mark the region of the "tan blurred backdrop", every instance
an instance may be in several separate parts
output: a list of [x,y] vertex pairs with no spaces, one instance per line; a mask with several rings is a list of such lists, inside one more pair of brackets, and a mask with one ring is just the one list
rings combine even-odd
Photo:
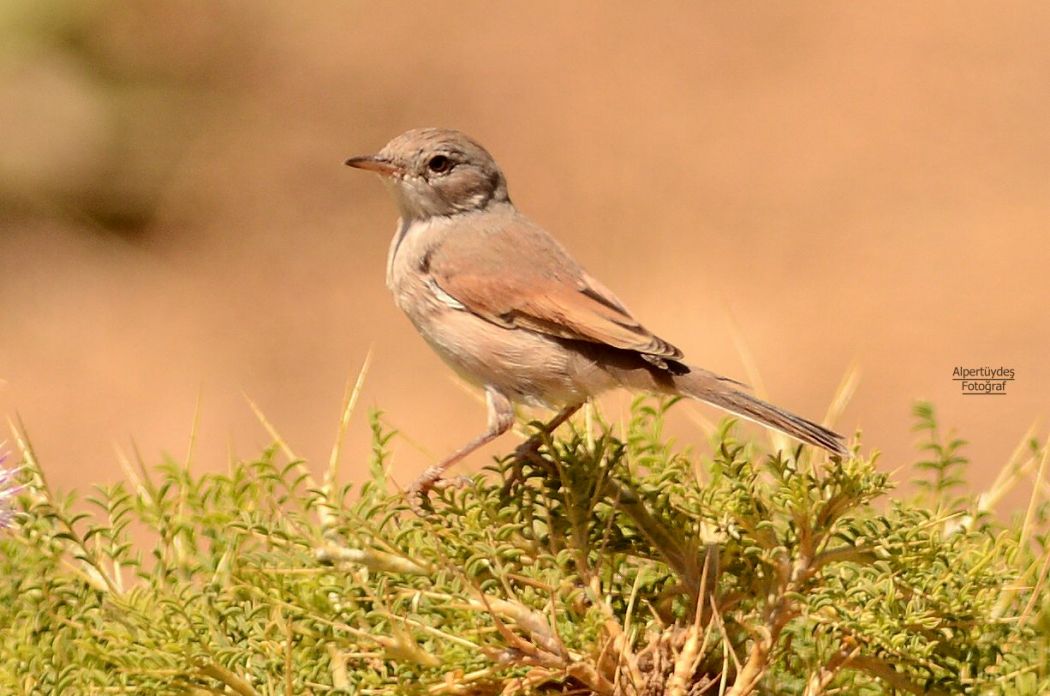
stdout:
[[[848,365],[858,363],[864,377],[839,426],[883,451],[886,468],[913,461],[910,407],[916,398],[934,399],[942,419],[970,439],[976,483],[987,483],[1034,419],[1047,415],[1050,272],[1050,6],[1045,3],[409,3],[3,0],[0,20],[0,413],[21,415],[46,466],[63,486],[120,477],[113,450],[136,442],[148,461],[184,454],[198,394],[202,404],[197,466],[222,469],[230,451],[247,458],[269,442],[242,397],[250,394],[299,454],[320,466],[332,442],[344,385],[373,345],[375,360],[346,444],[345,471],[359,474],[369,452],[365,408],[377,406],[417,444],[396,440],[394,465],[401,481],[480,430],[485,416],[392,305],[384,284],[384,260],[396,213],[378,181],[343,168],[343,158],[375,150],[403,129],[427,125],[460,127],[488,146],[506,171],[515,203],[557,235],[655,331],[681,346],[693,362],[735,377],[747,376],[731,334],[736,321],[774,401],[819,418]],[[1013,366],[1018,376],[1005,397],[962,397],[951,375],[954,365]],[[683,442],[701,441],[687,408],[676,411],[672,429]],[[485,453],[509,450],[505,440]]]

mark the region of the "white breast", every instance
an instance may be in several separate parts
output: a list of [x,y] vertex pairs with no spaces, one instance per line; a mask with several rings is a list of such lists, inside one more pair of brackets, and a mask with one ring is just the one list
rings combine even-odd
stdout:
[[393,294],[396,303],[422,332],[428,330],[422,325],[428,316],[435,308],[462,310],[466,309],[461,303],[438,286],[434,280],[423,271],[424,259],[449,231],[449,225],[446,218],[432,218],[425,221],[415,221],[407,225],[401,224],[391,243],[387,268],[387,284]]

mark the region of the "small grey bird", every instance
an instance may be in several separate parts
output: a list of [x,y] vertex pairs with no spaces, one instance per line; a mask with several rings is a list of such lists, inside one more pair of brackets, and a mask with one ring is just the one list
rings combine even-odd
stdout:
[[510,200],[506,179],[490,154],[478,143],[459,131],[429,128],[408,131],[390,141],[377,154],[348,158],[347,165],[379,174],[394,196],[401,217],[389,251],[386,278],[396,302],[426,341],[463,378],[484,388],[488,407],[488,430],[427,470],[411,487],[412,494],[425,494],[440,479],[444,471],[476,449],[506,432],[514,423],[513,402],[561,410],[547,426],[550,431],[566,420],[589,398],[616,387],[690,397],[715,406],[841,456],[848,455],[840,434],[743,392],[740,383],[682,362],[683,352],[643,327],[610,290],[586,272],[552,236],[519,212]]

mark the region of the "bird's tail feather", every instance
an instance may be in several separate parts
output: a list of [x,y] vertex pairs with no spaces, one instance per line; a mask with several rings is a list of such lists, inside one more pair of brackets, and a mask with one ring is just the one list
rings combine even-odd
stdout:
[[710,404],[733,414],[779,431],[791,437],[824,449],[835,455],[848,456],[848,451],[841,435],[823,426],[734,388],[740,383],[699,368],[682,365],[683,373],[673,375],[653,367],[644,371],[633,370],[620,373],[620,382],[626,386],[685,396]]
[[740,391],[732,390],[720,393],[686,394],[739,416],[779,431],[799,440],[822,448],[833,454],[844,456],[848,455],[842,436],[825,427]]

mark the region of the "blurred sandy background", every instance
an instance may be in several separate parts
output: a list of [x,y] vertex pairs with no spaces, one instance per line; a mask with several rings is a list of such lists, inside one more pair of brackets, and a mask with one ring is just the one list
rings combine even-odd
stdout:
[[[730,332],[734,316],[775,401],[818,418],[851,361],[860,364],[864,380],[839,426],[884,451],[888,469],[913,460],[910,408],[916,398],[934,399],[942,419],[970,439],[977,483],[987,483],[1034,419],[1047,415],[1050,273],[1050,6],[1045,3],[432,3],[2,0],[0,21],[0,414],[21,414],[44,463],[62,486],[119,478],[113,447],[135,441],[147,460],[184,455],[198,393],[202,403],[198,463],[222,469],[229,451],[248,458],[269,442],[241,396],[249,393],[297,451],[320,467],[330,448],[345,383],[373,344],[376,358],[346,444],[345,471],[360,472],[369,452],[365,408],[379,406],[420,448],[398,439],[394,463],[401,482],[481,429],[485,416],[393,306],[382,277],[395,211],[378,181],[342,167],[344,157],[373,151],[405,128],[436,124],[464,129],[489,147],[507,172],[514,202],[555,233],[655,331],[681,346],[693,362],[735,377],[746,376]],[[1018,376],[1006,397],[963,397],[950,377],[954,365],[1015,367]],[[701,440],[685,408],[677,410],[672,428],[684,442]],[[510,450],[506,439],[485,452]]]

